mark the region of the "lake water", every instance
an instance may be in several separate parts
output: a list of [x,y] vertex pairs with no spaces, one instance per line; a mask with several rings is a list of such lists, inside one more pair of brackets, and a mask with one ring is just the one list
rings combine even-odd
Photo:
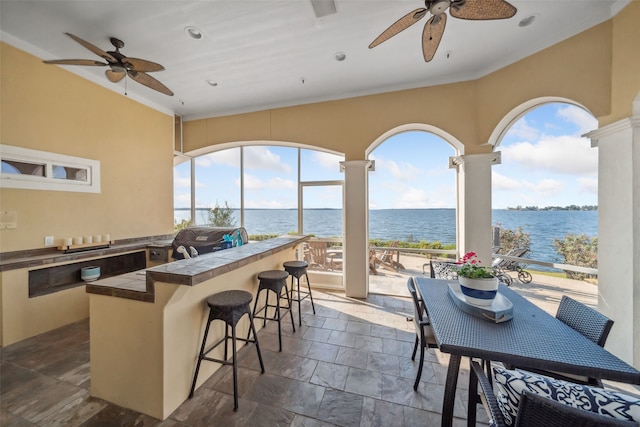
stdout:
[[[553,239],[561,239],[568,234],[585,234],[593,237],[597,236],[597,211],[535,211],[493,210],[492,225],[500,224],[503,228],[515,230],[520,227],[531,236],[531,250],[527,257],[533,259],[550,262],[563,262],[552,246]],[[455,209],[390,209],[390,210],[369,210],[369,234],[371,239],[440,242],[444,244],[455,243]],[[245,214],[245,227],[249,234],[284,234],[297,230],[297,209],[246,209]],[[331,209],[313,209],[304,211],[304,233],[324,237],[340,236],[342,232],[341,223],[342,211]],[[196,223],[205,224],[207,220],[207,209],[196,211]],[[188,218],[189,212],[185,210],[175,210],[176,219]],[[236,210],[236,223],[239,223],[239,212]],[[540,268],[535,265],[530,268]]]

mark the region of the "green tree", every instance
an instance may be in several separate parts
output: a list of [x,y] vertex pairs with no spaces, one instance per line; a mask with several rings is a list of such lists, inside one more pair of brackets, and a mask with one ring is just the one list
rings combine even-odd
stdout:
[[208,219],[209,225],[216,227],[236,227],[236,220],[234,217],[234,211],[229,205],[227,201],[224,202],[224,207],[220,207],[218,203],[208,212]]
[[[593,268],[597,268],[597,237],[590,237],[584,234],[577,235],[575,234],[568,234],[562,239],[554,239],[553,245],[559,255],[563,256],[563,263],[571,265],[587,267]],[[568,278],[579,280],[583,280],[587,277],[594,277],[593,275],[565,270]]]
[[176,233],[176,234],[181,230],[191,225],[190,221],[185,219],[182,219],[179,223],[174,220],[174,233]]
[[503,228],[499,222],[496,226],[499,230],[499,253],[506,254],[513,249],[522,248],[529,248],[531,243],[530,234],[523,231],[521,226],[516,230]]

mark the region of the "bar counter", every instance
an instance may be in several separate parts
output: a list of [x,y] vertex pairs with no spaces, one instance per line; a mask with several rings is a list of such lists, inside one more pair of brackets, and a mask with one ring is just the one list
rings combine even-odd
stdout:
[[[295,259],[296,247],[310,238],[302,235],[288,235],[170,263],[90,283],[86,288],[90,298],[90,319],[91,395],[163,420],[188,398],[201,340],[208,315],[205,302],[208,296],[225,290],[238,289],[249,291],[255,296],[258,282],[256,276],[262,271],[282,268],[282,262]],[[198,387],[210,377],[221,365],[214,363],[203,363],[200,371]],[[224,322],[214,322],[209,333],[209,342],[213,343],[224,335]],[[248,318],[244,317],[237,326],[240,336],[248,330]],[[222,358],[222,347],[219,354],[211,353],[212,357]],[[256,322],[256,328],[261,328],[261,322]]]

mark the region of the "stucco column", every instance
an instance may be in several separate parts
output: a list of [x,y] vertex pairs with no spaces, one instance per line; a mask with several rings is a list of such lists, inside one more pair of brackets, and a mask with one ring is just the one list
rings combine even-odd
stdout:
[[640,367],[640,111],[636,111],[634,116],[603,127],[587,134],[591,139],[593,147],[598,147],[598,300],[598,310],[615,321],[605,347],[622,359],[636,367]]
[[343,255],[345,292],[347,297],[366,298],[368,294],[369,263],[368,254],[368,172],[373,162],[367,160],[341,161],[341,170],[345,172],[344,211],[344,244]]
[[487,266],[491,265],[492,215],[491,165],[500,163],[500,151],[483,154],[463,155],[450,158],[450,168],[457,169],[457,248],[460,256],[470,251],[476,252],[481,263]]

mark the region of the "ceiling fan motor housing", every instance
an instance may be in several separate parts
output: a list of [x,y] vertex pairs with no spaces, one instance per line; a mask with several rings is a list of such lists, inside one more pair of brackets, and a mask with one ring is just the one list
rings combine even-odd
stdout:
[[452,1],[448,0],[437,0],[435,1],[431,1],[426,4],[427,8],[428,8],[432,15],[439,15],[445,12],[449,7]]

